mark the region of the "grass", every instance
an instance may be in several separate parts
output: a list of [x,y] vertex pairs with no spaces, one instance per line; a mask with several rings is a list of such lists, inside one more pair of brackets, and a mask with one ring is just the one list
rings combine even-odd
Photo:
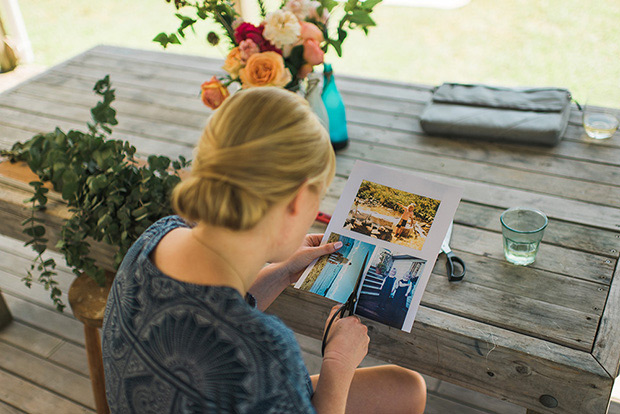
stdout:
[[[571,90],[575,98],[581,101],[589,100],[602,105],[620,107],[620,3],[616,0],[598,0],[596,4],[579,0],[472,0],[468,6],[454,10],[445,10],[378,5],[374,14],[377,25],[366,38],[362,33],[351,32],[344,45],[344,57],[338,58],[332,50],[326,58],[333,63],[335,72],[415,83],[437,84],[447,81],[515,86],[561,86]],[[21,0],[20,4],[35,53],[36,64],[50,65],[60,62],[97,44],[108,44],[156,50],[162,49],[150,40],[160,31],[173,31],[177,26],[173,6],[163,0],[104,0],[100,2],[59,0]],[[169,46],[174,52],[221,57],[227,50],[208,46],[202,30],[196,39],[190,33],[188,42],[181,47]]]

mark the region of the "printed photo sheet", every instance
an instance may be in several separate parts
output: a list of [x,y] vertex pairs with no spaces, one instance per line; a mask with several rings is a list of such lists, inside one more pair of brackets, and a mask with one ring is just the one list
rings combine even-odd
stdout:
[[317,259],[304,272],[295,287],[344,303],[351,295],[360,277],[355,314],[410,332],[425,288],[461,197],[462,189],[418,177],[413,173],[359,161],[354,166],[332,217],[326,229],[322,243],[341,241],[344,245],[337,252]]

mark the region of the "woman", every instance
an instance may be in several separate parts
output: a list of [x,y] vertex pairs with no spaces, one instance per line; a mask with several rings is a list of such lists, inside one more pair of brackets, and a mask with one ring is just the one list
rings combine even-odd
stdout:
[[423,412],[426,393],[423,379],[415,372],[392,366],[355,370],[367,351],[367,329],[356,316],[336,320],[330,332],[320,375],[309,377],[293,334],[278,318],[262,313],[287,286],[296,281],[310,261],[341,248],[338,243],[319,246],[321,235],[305,235],[317,213],[320,200],[334,175],[335,159],[328,135],[303,99],[283,89],[263,87],[240,92],[227,99],[211,117],[199,142],[190,176],[174,189],[172,204],[178,215],[162,219],[149,228],[130,249],[119,269],[108,300],[103,329],[103,351],[107,396],[112,412],[201,413],[234,413],[387,412]]
[[392,289],[396,280],[396,268],[393,267],[388,273],[388,275],[384,278],[379,294],[379,308],[384,310],[392,291]]
[[412,293],[413,288],[412,277],[410,274],[406,273],[395,283],[392,304],[392,319],[396,322],[396,326],[401,326],[407,311],[407,299]]

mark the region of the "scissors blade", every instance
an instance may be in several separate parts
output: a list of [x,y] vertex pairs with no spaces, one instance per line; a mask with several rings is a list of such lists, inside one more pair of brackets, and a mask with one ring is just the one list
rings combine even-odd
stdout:
[[450,225],[442,244],[441,249],[444,253],[450,253],[451,249],[449,245],[453,228],[453,221]]
[[357,301],[357,295],[360,288],[362,277],[364,273],[364,270],[367,264],[369,255],[367,252],[361,269],[358,276],[355,287],[349,298],[345,304],[346,309],[352,314],[354,310],[355,305]]

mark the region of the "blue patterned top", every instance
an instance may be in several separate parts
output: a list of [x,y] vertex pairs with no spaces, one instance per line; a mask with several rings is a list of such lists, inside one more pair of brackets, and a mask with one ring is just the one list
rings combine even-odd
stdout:
[[303,362],[300,349],[291,330],[277,317],[268,315],[249,305],[234,288],[219,286],[206,286],[182,282],[164,275],[150,260],[149,255],[165,234],[178,227],[189,227],[180,217],[172,216],[157,221],[136,241],[122,262],[110,291],[103,323],[103,359],[107,397],[111,413],[315,413],[311,400],[313,391],[308,372]]

